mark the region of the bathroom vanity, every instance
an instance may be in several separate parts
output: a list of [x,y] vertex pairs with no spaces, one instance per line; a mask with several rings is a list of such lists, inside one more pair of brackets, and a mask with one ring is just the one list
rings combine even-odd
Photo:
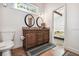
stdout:
[[31,28],[25,27],[22,28],[23,32],[23,36],[25,37],[23,41],[23,46],[25,50],[27,50],[41,45],[45,44],[49,42],[49,28],[46,28],[42,29],[44,28],[33,27]]

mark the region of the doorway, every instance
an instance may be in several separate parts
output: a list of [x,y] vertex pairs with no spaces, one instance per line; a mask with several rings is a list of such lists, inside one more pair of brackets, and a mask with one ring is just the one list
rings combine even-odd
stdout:
[[65,22],[65,6],[62,6],[53,11],[53,13],[54,19],[53,17],[54,21],[54,40],[56,45],[59,46],[63,46],[64,42],[64,34]]

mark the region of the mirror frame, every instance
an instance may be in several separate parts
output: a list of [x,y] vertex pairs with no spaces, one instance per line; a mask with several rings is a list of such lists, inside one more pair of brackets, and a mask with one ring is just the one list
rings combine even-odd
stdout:
[[[31,14],[27,14],[24,19],[25,24],[29,27],[31,27],[35,24],[35,20],[33,16]],[[29,15],[32,16],[33,20],[32,19],[33,23],[31,26],[27,24],[27,20],[26,22],[27,19],[26,19]]]
[[41,27],[38,23],[39,18],[41,18],[42,22],[41,25],[43,22],[43,21],[42,17],[37,17],[36,22],[37,26],[40,27]]

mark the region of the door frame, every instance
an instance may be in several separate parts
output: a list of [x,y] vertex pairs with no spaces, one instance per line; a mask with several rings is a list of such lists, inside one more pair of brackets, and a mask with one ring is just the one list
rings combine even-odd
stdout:
[[52,28],[53,32],[52,34],[53,42],[55,45],[54,34],[54,11],[60,8],[64,7],[65,9],[64,13],[65,11],[65,16],[64,20],[65,18],[64,23],[65,23],[64,26],[64,42],[65,42],[67,29],[67,4],[65,2],[65,4],[61,6],[58,8],[57,8],[52,11],[52,21],[53,19],[52,23],[53,21],[52,26],[53,24]]

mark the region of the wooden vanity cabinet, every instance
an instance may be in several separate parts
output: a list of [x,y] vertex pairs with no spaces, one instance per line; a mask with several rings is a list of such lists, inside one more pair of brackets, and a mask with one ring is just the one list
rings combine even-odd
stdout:
[[27,50],[31,48],[33,48],[40,45],[45,44],[49,42],[49,29],[47,28],[43,29],[35,28],[30,28],[25,27],[21,28],[23,29],[23,36],[25,37],[23,41],[23,46],[25,50]]

